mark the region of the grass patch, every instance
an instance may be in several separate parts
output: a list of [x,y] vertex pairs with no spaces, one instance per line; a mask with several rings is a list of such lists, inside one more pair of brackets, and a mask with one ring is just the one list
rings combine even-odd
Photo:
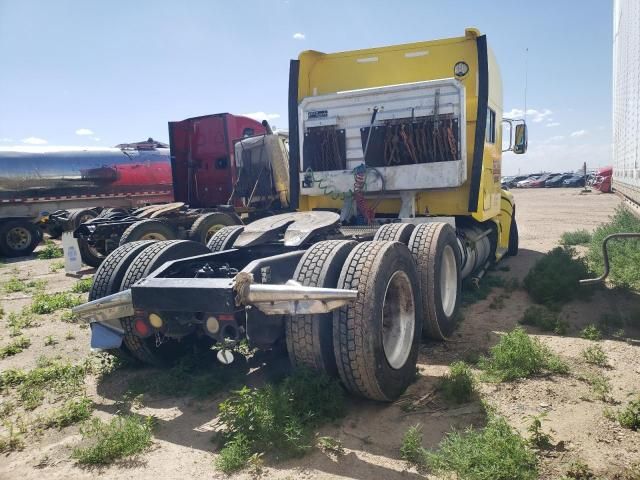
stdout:
[[27,308],[25,308],[19,312],[13,312],[9,314],[7,321],[7,326],[9,327],[10,335],[12,337],[21,335],[23,329],[38,326],[37,320],[33,313]]
[[535,454],[528,448],[527,441],[511,428],[502,417],[490,417],[487,425],[481,429],[470,428],[462,432],[454,432],[447,434],[440,443],[437,451],[427,453],[427,464],[435,473],[442,474],[456,473],[457,478],[468,480],[532,480],[537,479],[537,460]]
[[27,410],[32,410],[41,405],[47,392],[59,396],[75,395],[82,392],[84,387],[84,377],[87,370],[86,365],[75,365],[44,359],[40,359],[36,368],[28,371],[17,369],[6,370],[0,374],[0,389],[15,388],[20,404]]
[[468,278],[463,281],[461,301],[463,305],[470,305],[486,299],[495,287],[505,287],[505,281],[500,277],[488,274],[483,278],[481,280],[477,286]]
[[580,229],[575,231],[563,233],[561,237],[560,243],[565,246],[586,245],[591,242],[591,233],[585,229]]
[[[608,279],[612,285],[625,288],[640,289],[640,239],[620,239],[609,242],[608,246],[611,271]],[[603,271],[604,267],[602,252],[602,242],[606,236],[613,233],[628,232],[640,232],[640,220],[628,209],[624,207],[619,207],[611,218],[609,222],[598,227],[593,233],[587,258],[590,266],[593,270],[599,273]]]
[[59,343],[55,336],[51,335],[48,335],[44,340],[44,345],[47,346],[54,346],[58,344]]
[[587,363],[603,367],[607,365],[607,361],[608,359],[606,354],[600,346],[601,345],[593,345],[586,348],[582,351],[582,356]]
[[586,381],[590,386],[593,393],[596,399],[605,402],[610,402],[611,398],[609,395],[611,391],[611,386],[609,381],[603,374],[597,373],[592,374],[590,373],[580,378]]
[[61,309],[74,307],[83,303],[83,300],[79,297],[68,292],[61,292],[57,293],[49,294],[44,293],[36,294],[31,307],[31,312],[38,314],[49,314]]
[[599,341],[602,337],[601,333],[599,328],[592,324],[590,324],[581,331],[580,334],[582,338],[594,341]]
[[36,253],[36,257],[39,259],[46,259],[63,258],[63,249],[57,246],[54,242],[50,240],[46,240],[43,248]]
[[7,423],[7,429],[8,431],[6,436],[0,438],[0,453],[5,453],[13,451],[22,450],[25,445],[21,434],[12,423]]
[[549,331],[561,335],[565,335],[568,330],[568,324],[564,321],[560,319],[557,313],[542,305],[532,305],[527,308],[519,322],[521,324],[534,326],[544,331]]
[[567,247],[557,247],[538,260],[524,279],[524,287],[535,302],[555,308],[562,304],[577,298],[584,297],[590,293],[590,289],[579,286],[579,280],[589,278],[589,272],[585,262],[581,259],[575,257],[575,250]]
[[90,418],[93,410],[93,403],[88,397],[82,397],[69,400],[61,407],[57,409],[45,419],[44,423],[47,428],[56,428],[60,429],[86,420]]
[[459,361],[451,364],[449,371],[441,380],[438,387],[444,398],[451,403],[460,404],[468,402],[472,399],[475,391],[475,384],[473,375],[468,365],[465,362]]
[[128,416],[116,417],[109,422],[103,422],[95,417],[81,427],[80,431],[84,440],[92,444],[87,447],[78,447],[73,450],[72,455],[80,464],[97,465],[111,463],[115,460],[131,456],[140,453],[151,445],[154,422],[152,417],[141,418],[137,416],[129,415]]
[[341,441],[332,437],[328,436],[322,436],[317,439],[316,444],[320,450],[327,454],[331,454],[336,456],[340,456],[345,454],[345,450],[343,445]]
[[318,373],[300,369],[278,384],[269,384],[263,387],[251,389],[246,386],[235,392],[226,400],[219,405],[219,418],[223,426],[222,435],[226,443],[216,460],[217,468],[227,473],[243,468],[252,454],[272,454],[278,459],[302,455],[313,445],[312,430],[323,423],[341,417],[344,413],[344,393],[336,381]]
[[93,278],[89,277],[89,278],[79,280],[73,287],[72,290],[75,293],[86,293],[90,290],[93,283]]
[[630,429],[636,431],[640,430],[640,397],[636,400],[631,402],[621,411],[616,415],[616,418],[622,427]]
[[0,360],[10,356],[13,356],[23,351],[28,348],[32,344],[29,338],[21,336],[15,339],[5,346],[0,349]]
[[408,429],[403,437],[400,449],[400,457],[404,460],[411,466],[416,468],[419,473],[426,473],[429,466],[429,453],[422,445],[422,432],[420,424],[416,424]]
[[564,477],[560,480],[570,479],[577,480],[596,480],[597,478],[589,466],[583,462],[579,460],[572,463],[567,470]]
[[522,378],[527,378],[534,375],[544,373],[568,373],[568,365],[538,340],[530,337],[522,328],[519,327],[502,336],[497,344],[491,348],[489,357],[482,358],[479,363],[480,368],[484,370],[486,379],[493,381],[509,381]]
[[4,284],[3,288],[6,293],[12,293],[24,291],[27,289],[27,283],[21,280],[16,277],[12,277]]
[[49,267],[50,271],[50,272],[55,273],[64,268],[64,261],[54,261],[56,262],[52,262]]

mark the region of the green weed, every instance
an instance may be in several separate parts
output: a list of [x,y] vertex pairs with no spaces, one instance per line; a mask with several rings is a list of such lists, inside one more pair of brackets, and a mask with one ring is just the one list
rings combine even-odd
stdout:
[[93,278],[89,278],[81,279],[73,286],[72,291],[75,293],[84,293],[88,292],[91,288],[93,282]]
[[82,397],[69,400],[61,407],[57,409],[53,412],[45,419],[44,423],[46,427],[51,428],[55,427],[59,429],[87,420],[91,416],[93,409],[93,403],[88,397]]
[[616,417],[618,421],[622,427],[630,429],[636,431],[640,430],[640,396],[638,399],[629,403],[623,410],[618,413]]
[[590,289],[579,285],[579,280],[590,277],[585,261],[575,257],[576,253],[573,249],[558,247],[549,252],[543,257],[539,259],[524,279],[524,287],[535,302],[556,308],[560,305],[576,298],[584,297],[590,293]]
[[465,362],[459,361],[451,364],[449,371],[441,380],[438,387],[445,399],[450,402],[457,404],[469,402],[472,398],[475,391],[475,384],[473,375],[468,365]]
[[518,322],[522,324],[534,326],[544,331],[549,331],[561,335],[567,334],[568,324],[559,318],[559,315],[543,305],[530,305],[525,311],[522,318]]
[[38,314],[49,314],[61,309],[74,307],[83,303],[83,300],[79,297],[67,292],[61,292],[50,294],[41,293],[35,295],[31,307],[31,312]]
[[246,463],[250,454],[257,453],[273,454],[277,458],[286,458],[303,454],[312,446],[312,429],[325,422],[338,418],[344,414],[344,398],[342,389],[336,381],[318,373],[300,369],[280,383],[252,389],[245,387],[235,392],[226,400],[219,405],[219,418],[224,427],[223,434],[225,444],[216,463],[218,468],[228,473],[243,466],[241,459]]
[[47,346],[54,346],[58,344],[59,343],[57,339],[52,335],[48,335],[44,340],[44,345]]
[[505,287],[505,281],[500,277],[493,275],[487,275],[483,278],[482,278],[477,286],[469,279],[463,280],[462,292],[462,296],[461,300],[463,305],[469,305],[486,299],[495,287]]
[[36,255],[38,259],[48,259],[59,258],[63,257],[63,249],[59,247],[51,240],[46,240],[43,248],[38,251]]
[[9,314],[7,321],[7,325],[10,331],[10,336],[17,336],[21,335],[23,329],[38,326],[38,323],[35,316],[28,308],[24,308],[19,312],[13,312]]
[[595,325],[591,324],[590,324],[581,331],[580,334],[582,338],[590,340],[597,341],[601,339],[601,333],[599,329]]
[[537,479],[537,460],[535,454],[529,449],[525,440],[507,424],[506,420],[500,417],[490,417],[487,425],[481,429],[470,428],[462,432],[454,432],[447,434],[440,443],[437,451],[428,453],[428,465],[435,473],[444,474],[455,473],[458,478],[468,480],[532,480]]
[[52,262],[49,267],[49,268],[52,273],[55,273],[64,268],[64,261],[55,261],[57,262]]
[[13,451],[22,450],[25,445],[21,435],[19,431],[17,431],[13,423],[7,423],[6,426],[8,431],[6,436],[0,438],[0,453],[5,453]]
[[528,377],[546,372],[553,373],[568,373],[568,365],[554,354],[538,340],[530,337],[522,328],[518,327],[511,332],[502,336],[497,344],[491,348],[489,357],[481,359],[479,365],[485,372],[485,378],[494,381],[508,381]]
[[611,391],[611,386],[609,380],[603,375],[599,373],[594,374],[590,373],[582,377],[590,386],[593,393],[596,399],[605,402],[612,401],[609,395]]
[[416,424],[408,429],[403,437],[400,449],[400,457],[404,460],[411,466],[415,467],[420,473],[426,473],[429,465],[429,453],[422,445],[422,433],[420,424]]
[[67,341],[75,339],[75,337],[74,333],[70,330],[68,330],[65,335],[65,340],[67,340]]
[[338,456],[344,455],[345,451],[344,447],[341,441],[332,437],[326,436],[322,436],[317,438],[317,445],[319,449],[328,454],[332,454]]
[[72,457],[81,464],[98,465],[111,463],[115,460],[131,456],[140,453],[151,445],[154,422],[152,417],[141,418],[133,415],[116,417],[109,422],[104,422],[97,418],[93,418],[81,427],[80,431],[84,441],[89,441],[92,445],[85,447],[78,447],[73,450]]
[[[617,239],[609,242],[608,247],[611,270],[608,278],[612,285],[625,288],[640,289],[640,239]],[[595,272],[603,272],[602,242],[608,234],[623,232],[640,232],[640,220],[628,209],[624,207],[619,207],[608,223],[599,226],[593,233],[587,258],[590,266]]]
[[582,351],[582,355],[586,362],[592,364],[603,367],[607,365],[607,355],[600,346],[596,344],[586,348]]
[[546,414],[542,414],[540,415],[530,415],[531,421],[527,429],[530,435],[528,442],[532,447],[539,449],[549,449],[552,445],[551,440],[551,436],[542,430],[542,420]]
[[583,462],[579,460],[572,463],[569,467],[565,475],[566,476],[562,478],[577,480],[595,480],[597,478],[589,466]]
[[560,243],[565,246],[586,245],[590,243],[591,239],[591,233],[585,229],[581,229],[575,231],[563,233],[561,237]]
[[4,284],[3,288],[6,293],[12,293],[25,291],[27,288],[27,283],[21,280],[16,277],[12,277]]
[[0,360],[9,356],[13,356],[23,351],[28,348],[32,344],[29,338],[21,336],[12,341],[7,345],[1,348],[0,349]]

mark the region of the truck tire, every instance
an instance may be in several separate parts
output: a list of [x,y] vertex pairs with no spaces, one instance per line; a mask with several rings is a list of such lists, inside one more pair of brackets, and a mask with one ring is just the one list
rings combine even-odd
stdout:
[[427,338],[439,340],[444,340],[449,337],[455,328],[457,312],[461,298],[460,254],[455,231],[448,223],[434,222],[418,225],[414,231],[409,242],[409,248],[417,265],[420,281],[424,322],[423,335]]
[[39,243],[42,237],[42,233],[39,228],[28,220],[10,220],[0,224],[0,255],[11,258],[30,255]]
[[390,223],[382,226],[375,233],[373,240],[376,241],[398,241],[407,245],[410,239],[412,233],[415,228],[415,224],[403,223]]
[[74,230],[80,226],[83,223],[97,217],[98,215],[94,210],[88,209],[77,209],[73,210],[67,222],[70,229]]
[[334,351],[339,375],[346,388],[355,394],[378,401],[393,401],[402,394],[415,377],[417,359],[422,327],[421,300],[418,285],[419,279],[415,263],[408,248],[399,242],[361,242],[351,252],[347,258],[340,275],[337,288],[358,290],[357,300],[333,312],[333,333]]
[[227,226],[220,229],[211,237],[207,245],[210,251],[214,252],[218,252],[231,249],[235,241],[244,230],[244,225],[234,225],[232,226]]
[[[144,278],[168,261],[209,253],[209,249],[201,243],[185,240],[174,240],[172,241],[157,242],[140,253],[129,266],[121,282],[120,290],[124,290],[129,288],[138,281]],[[120,320],[125,332],[123,343],[136,359],[144,363],[156,366],[164,366],[176,351],[177,343],[170,340],[164,342],[156,348],[155,337],[143,338],[137,337],[134,333],[134,317],[126,317]]]
[[[294,367],[303,366],[325,373],[333,378],[338,376],[333,344],[333,313],[308,315],[295,315],[287,316],[285,322],[285,334],[288,353],[291,363]],[[354,241],[344,240],[330,240],[317,243],[307,250],[300,260],[293,276],[295,280],[306,286],[335,288],[344,263],[348,255],[358,243]]]
[[189,237],[192,241],[196,241],[207,245],[212,236],[223,227],[237,225],[237,220],[229,215],[218,212],[202,214],[195,220],[190,229]]
[[[122,280],[130,264],[136,257],[141,252],[146,248],[152,245],[154,241],[148,240],[143,241],[132,242],[122,246],[113,251],[98,268],[93,278],[93,282],[88,295],[88,300],[90,301],[110,295],[119,291]],[[134,359],[123,342],[120,348],[108,350],[109,353],[115,356],[129,360]]]
[[103,254],[94,247],[88,244],[87,240],[80,238],[77,239],[82,262],[87,265],[95,268],[101,265],[105,258]]
[[174,230],[168,225],[162,221],[151,219],[147,219],[135,223],[129,226],[123,233],[118,244],[121,246],[132,241],[145,240],[155,240],[159,241],[174,240],[177,236]]
[[515,209],[514,211],[511,222],[509,233],[509,241],[508,245],[507,256],[517,256],[519,249],[519,235],[516,220],[515,213]]

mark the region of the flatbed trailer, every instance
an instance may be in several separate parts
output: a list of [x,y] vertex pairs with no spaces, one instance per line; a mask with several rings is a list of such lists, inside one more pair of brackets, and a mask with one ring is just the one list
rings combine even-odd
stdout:
[[[292,365],[308,367],[339,378],[351,393],[379,401],[393,401],[413,380],[421,338],[445,340],[455,331],[462,279],[481,275],[488,266],[519,250],[513,197],[499,187],[502,146],[502,90],[498,67],[483,34],[469,28],[463,37],[333,54],[305,51],[290,66],[289,105],[289,204],[297,210],[263,218],[243,226],[226,226],[215,233],[208,243],[139,241],[123,245],[109,255],[96,274],[88,303],[74,309],[77,321],[92,324],[92,347],[125,352],[146,363],[163,364],[174,349],[200,337],[223,347],[246,338],[252,346],[266,349],[285,342]],[[518,154],[526,153],[527,137],[525,122],[508,120],[509,149]]]

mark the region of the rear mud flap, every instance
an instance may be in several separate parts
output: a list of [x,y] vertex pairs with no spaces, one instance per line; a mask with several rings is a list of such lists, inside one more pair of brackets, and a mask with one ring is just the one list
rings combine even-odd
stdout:
[[95,322],[90,324],[92,332],[91,341],[91,348],[98,349],[102,349],[106,350],[119,348],[121,346],[123,335],[100,323]]

